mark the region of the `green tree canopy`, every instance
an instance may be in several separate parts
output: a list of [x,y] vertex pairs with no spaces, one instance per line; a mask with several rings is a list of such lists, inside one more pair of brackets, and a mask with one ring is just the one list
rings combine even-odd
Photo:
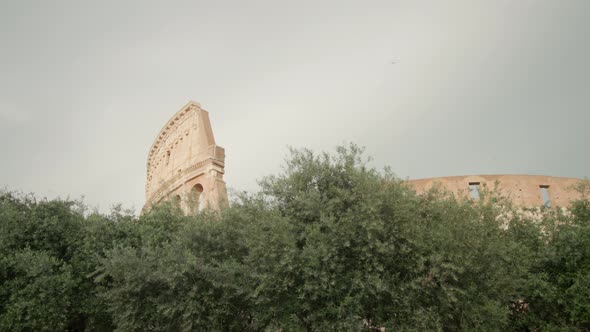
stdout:
[[[460,199],[438,187],[420,196],[388,170],[379,171],[369,166],[361,148],[351,144],[332,153],[317,154],[309,150],[292,150],[281,173],[262,179],[260,193],[241,193],[223,212],[204,211],[195,216],[183,216],[175,204],[165,203],[138,217],[117,207],[109,214],[88,213],[80,202],[41,199],[12,193],[0,193],[0,331],[33,331],[276,331],[373,330],[384,328],[388,331],[537,331],[546,330],[581,331],[590,329],[590,203],[585,195],[566,210],[548,209],[534,213],[518,210],[491,188],[483,191],[479,200]],[[589,189],[584,182],[578,190]]]

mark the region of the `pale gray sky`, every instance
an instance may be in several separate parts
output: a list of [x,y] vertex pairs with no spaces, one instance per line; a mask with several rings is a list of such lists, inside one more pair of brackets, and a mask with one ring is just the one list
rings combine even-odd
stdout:
[[278,171],[289,146],[326,150],[349,140],[364,146],[378,168],[389,164],[400,177],[416,178],[464,174],[519,173],[580,177],[590,176],[590,63],[590,0],[345,1],[89,1],[57,1],[0,0],[0,187],[52,197],[86,197],[86,202],[103,210],[118,202],[137,209],[143,206],[146,156],[155,136],[170,117],[189,100],[197,100],[209,112],[217,142],[226,149],[226,183],[236,190],[257,190],[256,180]]

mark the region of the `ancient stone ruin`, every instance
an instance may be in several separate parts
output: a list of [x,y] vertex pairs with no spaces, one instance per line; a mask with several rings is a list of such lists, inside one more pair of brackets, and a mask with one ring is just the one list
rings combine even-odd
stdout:
[[[149,152],[147,163],[146,204],[143,211],[164,200],[168,200],[179,206],[185,214],[195,214],[203,208],[221,209],[228,202],[226,186],[223,179],[225,154],[224,149],[216,145],[208,114],[198,103],[191,101],[183,107],[168,121],[156,138]],[[581,195],[572,188],[580,183],[580,179],[545,176],[519,175],[473,175],[411,180],[407,181],[421,194],[436,185],[440,186],[458,196],[467,196],[477,200],[482,189],[494,189],[496,182],[501,193],[510,198],[515,205],[525,208],[567,206]]]
[[508,197],[514,205],[524,208],[534,208],[544,206],[549,208],[558,206],[565,207],[569,206],[572,201],[581,198],[581,193],[576,191],[575,188],[580,183],[581,179],[536,175],[472,175],[468,176],[457,176],[410,180],[409,183],[414,186],[418,193],[422,193],[437,185],[451,192],[457,196],[467,196],[473,199],[478,199],[483,189],[492,190],[496,189],[504,196]]
[[165,200],[169,200],[180,207],[185,214],[195,214],[205,208],[219,209],[227,204],[227,192],[225,183],[223,179],[224,171],[225,152],[223,148],[216,145],[209,118],[208,112],[202,109],[199,103],[191,101],[180,109],[166,124],[159,133],[149,151],[147,162],[146,201],[143,211],[149,210],[153,205]]

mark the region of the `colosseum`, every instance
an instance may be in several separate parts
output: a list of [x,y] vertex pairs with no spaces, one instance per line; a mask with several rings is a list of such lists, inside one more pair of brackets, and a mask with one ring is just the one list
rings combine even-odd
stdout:
[[[191,101],[179,110],[164,126],[156,138],[149,152],[147,163],[146,201],[144,211],[162,200],[171,200],[187,214],[195,214],[203,208],[221,209],[228,201],[226,186],[223,179],[225,155],[224,149],[216,145],[208,114],[198,103]],[[423,193],[437,184],[456,195],[478,199],[484,187],[492,189],[498,184],[498,188],[502,194],[509,197],[515,205],[526,208],[566,206],[582,195],[573,188],[582,180],[573,178],[532,175],[471,175],[408,180],[418,193]]]
[[164,126],[157,136],[149,151],[147,162],[147,178],[145,190],[146,200],[144,211],[163,200],[170,200],[187,214],[195,214],[203,208],[219,209],[228,203],[226,186],[223,179],[225,162],[225,153],[223,148],[216,145],[209,118],[208,112],[202,109],[199,103],[191,101],[181,108]]
[[486,186],[489,189],[494,189],[497,183],[497,188],[501,194],[510,198],[514,205],[524,208],[534,208],[543,206],[548,207],[568,207],[572,201],[581,197],[581,193],[574,189],[580,183],[581,179],[549,176],[531,175],[471,175],[469,176],[455,176],[412,180],[408,180],[418,193],[422,193],[430,189],[436,184],[458,196],[468,197],[472,199],[479,199],[480,193]]

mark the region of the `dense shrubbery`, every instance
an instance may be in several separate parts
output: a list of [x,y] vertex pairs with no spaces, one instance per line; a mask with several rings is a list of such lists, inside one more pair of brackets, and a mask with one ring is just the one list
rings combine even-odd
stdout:
[[242,196],[222,213],[206,211],[195,217],[184,217],[170,205],[164,205],[139,218],[116,209],[109,215],[86,213],[80,203],[57,200],[49,201],[8,193],[0,194],[0,330],[56,331],[60,330],[133,331],[216,331],[367,330],[383,327],[391,331],[590,330],[590,202],[586,199],[574,203],[566,215],[555,209],[544,211],[541,217],[520,213],[501,197],[489,192],[476,202],[458,200],[438,189],[420,197],[387,171],[381,173],[366,167],[358,147],[340,148],[335,155],[315,155],[307,150],[293,151],[282,174],[262,180],[262,193]]

